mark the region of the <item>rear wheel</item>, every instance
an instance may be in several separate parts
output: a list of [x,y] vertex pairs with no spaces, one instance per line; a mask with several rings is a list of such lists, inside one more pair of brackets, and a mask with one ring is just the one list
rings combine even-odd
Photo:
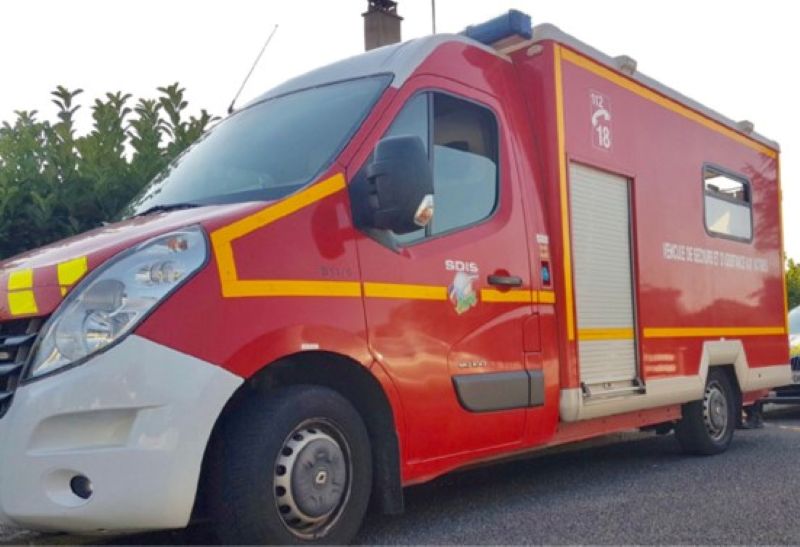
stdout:
[[683,405],[683,416],[675,428],[676,438],[684,451],[691,454],[710,455],[724,452],[730,444],[734,433],[738,413],[736,392],[729,375],[722,369],[712,368],[709,372],[702,400]]
[[359,528],[368,504],[372,480],[371,454],[367,431],[359,414],[347,400],[333,390],[314,386],[294,386],[278,390],[266,400],[254,399],[246,401],[226,426],[214,448],[214,470],[211,475],[210,504],[220,539],[226,544],[261,544],[346,543],[352,540]]

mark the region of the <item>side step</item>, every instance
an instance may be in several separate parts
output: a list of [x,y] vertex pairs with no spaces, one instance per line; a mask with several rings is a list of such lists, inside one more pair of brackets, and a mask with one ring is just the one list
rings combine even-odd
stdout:
[[642,394],[646,392],[645,386],[641,379],[637,378],[633,380],[622,382],[612,382],[589,385],[585,383],[581,384],[584,400],[593,399],[600,399]]

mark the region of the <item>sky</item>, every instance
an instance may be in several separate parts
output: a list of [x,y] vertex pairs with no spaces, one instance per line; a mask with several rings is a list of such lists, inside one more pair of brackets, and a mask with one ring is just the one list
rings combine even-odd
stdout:
[[[84,89],[83,105],[108,91],[122,90],[138,97],[156,96],[156,87],[178,81],[186,87],[191,109],[205,108],[215,114],[223,114],[269,32],[278,23],[277,33],[241,96],[240,105],[290,77],[363,51],[363,21],[367,0],[0,0],[0,121],[12,119],[14,110],[38,110],[45,119],[56,115],[48,93],[57,85]],[[800,140],[796,56],[800,54],[799,3],[782,0],[674,0],[657,2],[629,0],[554,0],[547,2],[527,0],[436,0],[437,32],[456,32],[513,8],[529,13],[535,24],[549,22],[610,55],[628,54],[638,61],[638,70],[733,119],[754,121],[756,130],[780,143],[784,202],[785,246],[788,255],[800,260]],[[403,40],[431,33],[431,0],[399,0],[399,13],[403,18]],[[83,108],[80,123],[87,129],[90,110]]]

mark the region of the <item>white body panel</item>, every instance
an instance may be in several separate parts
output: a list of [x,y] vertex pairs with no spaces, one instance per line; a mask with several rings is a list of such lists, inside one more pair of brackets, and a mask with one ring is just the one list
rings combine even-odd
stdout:
[[720,340],[704,342],[699,374],[692,376],[683,376],[652,380],[647,382],[643,393],[622,397],[593,400],[584,398],[581,388],[562,389],[560,399],[560,418],[568,422],[602,417],[676,404],[682,404],[701,399],[710,367],[732,365],[737,381],[742,392],[750,392],[791,383],[791,369],[784,364],[753,368],[749,366],[743,344],[738,340]]
[[[216,419],[242,379],[218,367],[134,335],[79,366],[19,387],[7,415],[0,422],[0,520],[31,529],[91,533],[186,527],[195,499],[204,452]],[[78,473],[91,479],[94,493],[87,501],[72,493],[68,481]]]
[[[583,383],[589,386],[606,383],[628,381],[637,378],[636,347],[634,337],[634,309],[631,266],[630,215],[629,187],[627,179],[576,164],[570,164],[570,188],[572,232],[580,378]],[[628,331],[627,337],[598,340],[582,336],[582,332],[598,332],[602,330]]]

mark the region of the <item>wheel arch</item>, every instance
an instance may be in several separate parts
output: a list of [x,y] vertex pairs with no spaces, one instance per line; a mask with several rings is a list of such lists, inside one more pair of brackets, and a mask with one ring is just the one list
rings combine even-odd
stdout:
[[790,383],[791,379],[790,365],[759,366],[755,367],[750,365],[745,347],[741,340],[717,340],[704,342],[699,370],[699,374],[705,384],[710,367],[722,366],[727,367],[741,394],[770,388]]
[[740,340],[722,340],[718,341],[708,341],[704,343],[699,372],[704,386],[712,367],[723,370],[729,377],[734,387],[737,407],[741,408],[742,402],[743,386],[748,385],[749,373],[749,365],[745,349]]
[[323,386],[334,390],[351,402],[363,419],[370,437],[373,460],[373,485],[372,500],[385,514],[400,514],[404,508],[402,483],[400,442],[391,401],[380,381],[368,368],[352,358],[335,352],[317,351],[307,351],[283,357],[265,366],[244,382],[229,400],[220,414],[214,427],[205,453],[194,513],[196,519],[202,518],[206,514],[205,494],[210,464],[211,444],[219,440],[219,433],[227,421],[236,417],[238,407],[243,401],[253,397],[267,397],[271,391],[282,387],[305,384]]

